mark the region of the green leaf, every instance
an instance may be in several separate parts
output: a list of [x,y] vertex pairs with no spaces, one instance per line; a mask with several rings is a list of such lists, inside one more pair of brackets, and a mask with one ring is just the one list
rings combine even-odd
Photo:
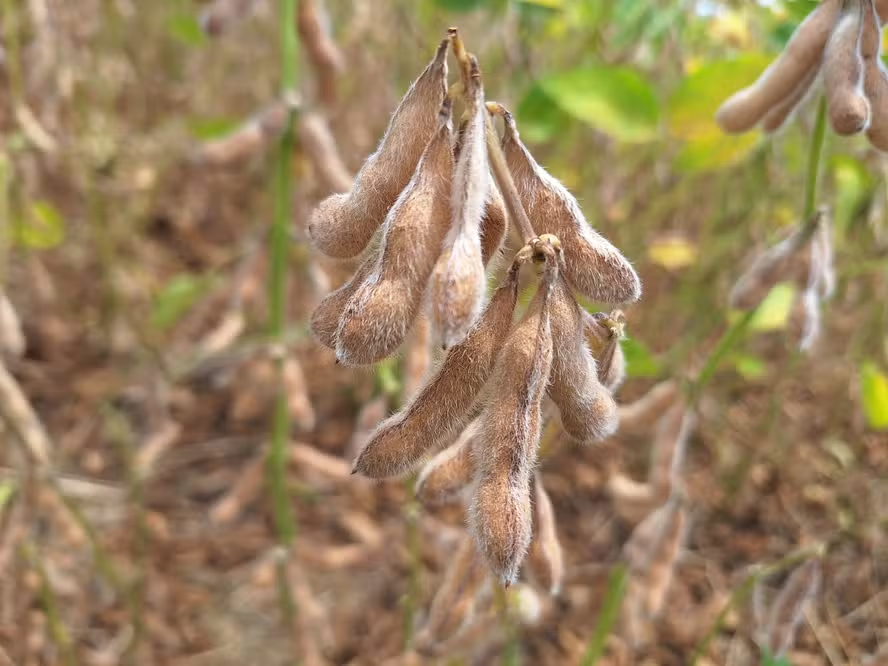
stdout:
[[242,121],[239,121],[228,118],[201,118],[192,120],[189,124],[191,133],[194,138],[199,141],[208,141],[220,138],[225,136],[237,129]]
[[207,37],[200,24],[198,17],[193,14],[179,14],[171,17],[167,24],[167,34],[177,41],[187,46],[198,47],[206,43]]
[[37,201],[32,204],[27,213],[24,220],[19,221],[15,228],[15,240],[17,244],[33,249],[49,249],[60,245],[65,237],[65,229],[64,222],[58,210],[46,201]]
[[657,138],[660,114],[657,97],[650,83],[635,70],[628,67],[592,66],[559,73],[539,81],[540,87],[561,109],[580,120],[618,140],[629,143],[639,143],[651,141]]
[[869,427],[875,430],[888,430],[888,377],[883,373],[871,362],[865,362],[861,368],[861,394],[864,412]]
[[619,616],[619,612],[626,589],[627,581],[627,566],[623,563],[617,563],[611,570],[606,591],[594,633],[590,640],[586,651],[581,662],[581,666],[595,666],[600,658],[604,654],[608,636]]
[[832,159],[832,170],[835,183],[835,209],[834,218],[838,229],[847,230],[853,220],[864,206],[872,194],[874,183],[870,171],[860,160],[847,156],[837,156]]
[[737,353],[730,357],[736,371],[744,378],[748,380],[753,380],[760,379],[766,375],[767,371],[767,365],[763,360],[755,356]]
[[792,665],[788,657],[784,655],[778,656],[771,655],[766,649],[763,649],[762,654],[762,666],[792,666]]
[[720,105],[732,94],[753,82],[772,60],[772,56],[753,52],[733,60],[709,62],[701,66],[684,79],[668,100],[666,112],[666,123],[670,135],[686,142],[677,158],[677,166],[688,173],[722,168],[738,163],[748,156],[759,141],[759,132],[753,132],[734,136],[724,134],[715,121],[715,114]]
[[17,490],[17,483],[13,480],[5,480],[0,483],[0,510],[1,512],[9,501],[15,494]]
[[573,120],[562,110],[558,107],[539,85],[534,84],[528,90],[519,103],[516,112],[522,138],[526,141],[532,143],[540,143],[548,141],[564,131],[565,125]]
[[461,12],[468,12],[482,7],[487,4],[486,0],[434,0],[434,4],[448,11]]
[[754,82],[772,60],[772,56],[760,53],[750,53],[731,60],[708,62],[695,70],[685,78],[671,96],[667,104],[666,114],[668,130],[672,136],[686,140],[695,140],[709,138],[723,134],[714,119],[717,109],[730,95]]
[[621,342],[623,351],[627,364],[627,374],[631,377],[653,377],[658,375],[661,370],[661,364],[644,344],[634,338],[626,337]]
[[783,282],[775,285],[761,303],[756,311],[755,315],[750,323],[750,330],[762,332],[786,329],[795,299],[797,290],[793,283]]
[[211,282],[205,278],[199,278],[189,274],[181,274],[172,278],[161,290],[154,300],[151,313],[150,322],[153,328],[160,331],[166,330],[176,323],[195,303],[207,290]]

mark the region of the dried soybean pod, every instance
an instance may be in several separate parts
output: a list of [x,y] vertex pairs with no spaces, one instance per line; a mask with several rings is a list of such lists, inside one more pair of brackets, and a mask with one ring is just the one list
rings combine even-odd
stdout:
[[797,630],[804,618],[803,612],[806,604],[819,593],[822,581],[821,564],[819,558],[812,558],[797,568],[789,577],[772,605],[764,635],[764,646],[772,655],[782,655],[792,648]]
[[494,574],[506,586],[514,583],[532,537],[532,506],[530,494],[530,482],[540,435],[541,405],[552,367],[553,341],[549,312],[553,288],[558,276],[557,261],[549,255],[536,294],[525,315],[509,337],[498,360],[481,419],[481,436],[475,451],[475,492],[469,511],[469,526],[480,551]]
[[508,224],[505,207],[502,196],[492,178],[488,173],[487,177],[488,183],[484,211],[481,221],[480,226],[482,261],[486,268],[492,259],[497,256],[503,244],[506,234]]
[[432,602],[427,622],[416,638],[417,647],[422,651],[427,651],[439,643],[452,637],[463,627],[473,614],[477,594],[487,578],[487,573],[471,539],[465,538],[445,574],[444,579]]
[[564,575],[564,565],[563,550],[557,532],[555,512],[550,498],[543,485],[541,476],[538,471],[534,477],[534,515],[533,538],[528,553],[528,564],[538,584],[548,590],[551,595],[556,596],[560,593]]
[[377,252],[372,250],[364,259],[351,279],[336,290],[327,295],[318,305],[313,312],[310,321],[310,328],[314,338],[322,345],[335,350],[336,346],[336,335],[341,318],[348,302],[368,276],[372,274],[379,259]]
[[842,0],[824,0],[797,28],[781,54],[752,85],[735,93],[722,104],[716,114],[716,122],[726,133],[743,133],[755,126],[764,116],[784,99],[788,91],[795,89],[809,71],[812,65],[821,61],[842,4]]
[[479,432],[480,423],[477,418],[469,424],[453,444],[431,458],[418,475],[415,490],[418,499],[426,506],[438,506],[455,500],[465,488],[471,484],[474,473],[474,463],[472,457],[472,450]]
[[452,212],[451,228],[433,273],[429,288],[432,319],[435,331],[444,348],[448,348],[462,340],[477,318],[483,306],[486,286],[485,270],[482,255],[480,226],[489,182],[485,136],[486,109],[477,61],[472,57],[469,79],[464,81],[469,122],[465,130],[453,176],[451,208]]
[[623,554],[629,569],[629,577],[623,607],[623,618],[630,640],[636,645],[646,641],[646,630],[661,611],[673,579],[675,566],[686,531],[687,513],[682,499],[675,495],[636,527],[623,549]]
[[403,409],[380,424],[358,456],[353,471],[375,479],[397,476],[410,470],[442,440],[465,423],[468,411],[492,372],[498,355],[509,332],[517,299],[520,266],[526,261],[526,255],[519,253],[501,284],[495,292],[480,319],[462,342],[450,349],[438,371]]
[[657,426],[652,447],[648,478],[648,482],[653,490],[655,499],[665,501],[677,487],[681,485],[687,444],[696,422],[693,412],[687,410],[683,400],[679,400],[664,413]]
[[617,248],[589,226],[576,200],[560,182],[545,171],[536,161],[521,141],[512,115],[503,108],[505,130],[502,140],[502,146],[508,167],[514,179],[520,199],[537,234],[555,234],[562,243],[564,259],[562,272],[567,281],[584,296],[592,300],[610,303],[636,302],[641,296],[641,283],[633,267]]
[[599,380],[596,362],[585,342],[583,313],[565,280],[561,278],[554,284],[550,307],[552,337],[555,350],[548,394],[558,407],[564,429],[569,436],[582,443],[599,441],[614,433],[618,425],[618,408],[612,396]]
[[861,53],[864,63],[864,90],[871,106],[871,117],[869,126],[866,131],[867,137],[872,145],[879,150],[888,152],[888,77],[882,63],[881,54],[881,26],[880,17],[888,17],[888,7],[874,6],[871,0],[865,0],[863,4],[863,32],[861,40]]
[[413,83],[393,115],[388,127],[376,151],[366,161],[357,175],[350,193],[335,194],[321,202],[313,213],[309,223],[309,233],[316,247],[329,256],[343,258],[356,256],[364,249],[403,189],[409,182],[425,147],[436,130],[435,120],[446,94],[447,63],[446,58],[448,40],[442,40],[434,57],[419,78]]
[[614,310],[609,313],[600,312],[596,313],[589,313],[583,310],[585,338],[596,361],[599,380],[612,394],[622,384],[626,375],[626,362],[624,352],[620,343],[625,325],[625,314],[620,310]]
[[762,130],[768,133],[773,133],[780,129],[809,92],[821,68],[819,60],[812,67],[795,89],[780,102],[771,108],[762,119]]
[[337,359],[347,365],[364,365],[376,362],[392,354],[403,342],[419,311],[426,286],[441,251],[441,245],[450,224],[450,188],[453,165],[451,146],[450,100],[442,106],[439,130],[432,138],[422,156],[414,175],[386,216],[379,259],[374,268],[348,301],[336,334]]
[[[488,182],[483,214],[480,225],[482,260],[485,268],[500,249],[505,238],[508,223],[505,206],[502,195],[493,178],[488,171],[487,178]],[[454,147],[454,157],[458,159],[462,144],[462,139],[469,121],[467,117],[461,120],[456,136],[456,141]]]
[[823,59],[823,72],[824,90],[828,105],[829,120],[833,129],[837,134],[845,136],[856,134],[864,130],[869,122],[870,114],[870,105],[863,92],[864,65],[860,50],[863,21],[863,11],[862,0],[848,0],[825,48]]

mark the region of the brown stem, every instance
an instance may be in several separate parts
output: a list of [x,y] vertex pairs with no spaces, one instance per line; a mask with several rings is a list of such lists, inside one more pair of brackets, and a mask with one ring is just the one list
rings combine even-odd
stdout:
[[[487,142],[489,162],[493,174],[504,200],[510,220],[515,223],[527,244],[538,235],[534,231],[528,216],[521,202],[513,179],[507,165],[499,142],[499,138],[494,129],[489,115],[487,121]],[[487,103],[489,111],[494,103]],[[495,106],[502,108],[499,104]]]

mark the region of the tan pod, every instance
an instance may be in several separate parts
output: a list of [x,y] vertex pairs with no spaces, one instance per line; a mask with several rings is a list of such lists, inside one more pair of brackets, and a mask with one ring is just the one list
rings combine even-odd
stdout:
[[424,149],[437,127],[435,120],[446,94],[448,39],[440,43],[434,58],[410,88],[394,113],[387,129],[377,149],[366,161],[357,175],[350,193],[335,194],[321,202],[311,216],[308,229],[315,246],[322,252],[332,257],[343,258],[354,257],[362,252],[411,178]]

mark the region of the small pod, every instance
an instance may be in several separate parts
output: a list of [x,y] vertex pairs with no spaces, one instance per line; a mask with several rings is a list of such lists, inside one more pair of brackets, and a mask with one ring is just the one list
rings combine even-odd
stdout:
[[863,0],[850,0],[844,8],[825,48],[823,60],[823,77],[825,94],[827,101],[830,124],[837,134],[847,136],[859,133],[865,129],[870,120],[870,105],[864,94],[864,64],[860,49],[864,23]]
[[456,500],[460,495],[472,482],[474,473],[474,463],[472,457],[473,448],[479,432],[480,422],[476,419],[467,426],[454,443],[431,458],[419,473],[415,486],[416,497],[427,507],[439,506]]
[[383,478],[397,476],[410,470],[441,441],[464,424],[470,408],[493,370],[497,357],[510,330],[517,299],[520,267],[525,259],[520,255],[515,260],[478,322],[461,343],[450,349],[438,371],[403,409],[380,424],[356,460],[353,471],[374,478]]
[[548,392],[553,401],[558,407],[565,432],[577,441],[584,443],[599,441],[614,433],[618,425],[618,410],[615,400],[599,379],[596,361],[585,341],[583,313],[565,280],[559,278],[554,286],[551,301],[551,328],[555,351],[552,366],[552,374]]
[[512,114],[504,110],[505,131],[501,142],[507,165],[514,179],[520,200],[526,211],[534,230],[538,235],[553,234],[559,238],[562,244],[564,261],[562,271],[565,278],[579,293],[589,299],[613,304],[637,301],[641,295],[641,282],[633,267],[617,248],[589,226],[576,200],[564,186],[541,167],[521,141]]
[[598,377],[602,384],[613,394],[626,378],[626,362],[624,353],[620,342],[625,324],[625,314],[620,310],[615,310],[609,313],[600,312],[592,313],[582,310],[584,322],[585,339],[596,361]]
[[687,531],[687,511],[681,498],[675,495],[636,527],[623,549],[623,554],[629,569],[628,584],[623,606],[624,621],[630,641],[636,646],[645,643],[649,636],[649,628],[662,610],[674,577],[675,566]]
[[867,138],[876,149],[888,153],[888,76],[882,63],[881,17],[888,17],[888,2],[877,3],[875,8],[871,0],[863,0],[863,33],[861,39],[861,53],[864,64],[864,90],[871,108],[870,123],[866,131]]
[[843,0],[825,0],[808,15],[795,31],[781,54],[752,85],[735,93],[722,104],[716,114],[716,122],[726,133],[743,133],[753,128],[760,120],[786,97],[788,91],[793,91],[804,79],[812,67],[821,62],[827,42],[830,37]]
[[535,501],[534,512],[533,537],[528,554],[527,563],[537,583],[548,591],[553,596],[560,594],[564,576],[564,563],[563,550],[557,532],[555,512],[550,498],[543,485],[541,476],[538,471],[534,477],[534,497]]
[[478,594],[487,577],[487,572],[470,538],[464,539],[445,573],[443,582],[433,598],[426,623],[416,639],[418,649],[425,652],[456,635],[473,617]]
[[558,277],[557,262],[554,257],[548,258],[537,292],[524,317],[508,338],[498,361],[491,384],[492,388],[481,415],[481,435],[475,451],[475,491],[469,511],[469,526],[480,551],[494,574],[506,586],[515,582],[532,537],[532,508],[530,483],[540,435],[541,405],[552,367],[553,339],[549,313],[553,290]]
[[441,245],[450,224],[450,187],[453,167],[451,147],[450,100],[442,107],[439,130],[431,139],[410,182],[387,214],[379,256],[374,268],[352,295],[345,308],[336,335],[337,360],[347,365],[365,365],[374,363],[392,354],[403,342],[419,311],[426,286],[441,251]]
[[477,318],[483,306],[486,287],[485,266],[483,262],[480,227],[488,190],[489,179],[487,161],[484,95],[476,60],[472,59],[471,79],[465,81],[468,121],[463,135],[458,159],[453,174],[451,227],[430,283],[429,293],[433,326],[445,350],[462,340]]
[[687,444],[696,422],[693,412],[687,410],[683,400],[679,400],[664,413],[657,426],[652,447],[648,481],[653,490],[654,496],[658,501],[665,501],[675,489],[682,490],[682,480]]
[[436,130],[435,120],[446,95],[447,66],[446,59],[448,40],[444,40],[440,44],[434,57],[419,78],[413,83],[393,115],[386,131],[376,151],[366,161],[357,175],[350,193],[335,194],[321,202],[312,214],[309,224],[309,233],[317,249],[332,257],[343,258],[354,257],[362,252],[411,178],[425,147]]

